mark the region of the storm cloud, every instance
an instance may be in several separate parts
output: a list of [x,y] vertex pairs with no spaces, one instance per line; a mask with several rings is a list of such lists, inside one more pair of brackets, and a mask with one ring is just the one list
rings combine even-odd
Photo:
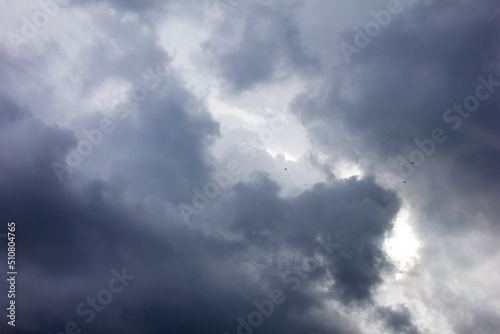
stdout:
[[[296,334],[429,333],[497,333],[500,310],[495,303],[498,275],[500,137],[498,132],[500,93],[498,5],[493,1],[360,1],[355,4],[335,1],[68,1],[45,1],[29,5],[9,3],[1,15],[5,30],[0,46],[0,259],[6,265],[9,248],[7,223],[15,222],[15,297],[7,295],[13,280],[0,282],[0,305],[9,315],[0,322],[1,333],[292,333]],[[15,318],[7,307],[15,300]],[[13,269],[3,264],[4,276]]]

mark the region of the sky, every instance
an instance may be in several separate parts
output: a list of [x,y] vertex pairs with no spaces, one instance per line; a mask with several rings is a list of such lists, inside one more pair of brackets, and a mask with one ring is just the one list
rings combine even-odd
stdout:
[[163,0],[0,0],[0,264],[3,277],[11,278],[8,267],[9,231],[15,233],[15,280],[0,279],[1,333],[60,334],[99,333],[316,334],[495,334],[500,332],[500,131],[500,8],[496,0]]

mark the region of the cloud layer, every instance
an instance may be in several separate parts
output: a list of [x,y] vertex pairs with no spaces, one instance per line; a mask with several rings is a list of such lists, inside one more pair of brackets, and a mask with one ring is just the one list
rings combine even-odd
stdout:
[[[1,233],[7,233],[7,222],[16,223],[16,328],[3,319],[0,326],[5,333],[341,333],[497,333],[500,325],[496,301],[498,274],[500,137],[498,133],[500,93],[498,5],[493,0],[474,5],[466,1],[363,1],[356,4],[319,1],[219,1],[211,2],[113,1],[43,1],[31,7],[7,3],[12,15],[2,14],[5,29],[0,48],[0,211]],[[0,306],[5,310],[9,305],[7,280],[0,283]],[[1,262],[7,261],[7,239],[0,233]]]

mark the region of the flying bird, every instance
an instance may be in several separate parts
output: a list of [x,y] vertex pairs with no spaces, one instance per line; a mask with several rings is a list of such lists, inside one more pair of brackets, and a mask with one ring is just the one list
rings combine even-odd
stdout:
[[286,168],[284,168],[284,170],[289,170]]

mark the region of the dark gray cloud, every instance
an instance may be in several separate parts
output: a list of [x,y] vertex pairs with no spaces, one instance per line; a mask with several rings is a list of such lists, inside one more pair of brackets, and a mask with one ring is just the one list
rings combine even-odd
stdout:
[[[112,115],[116,130],[105,138],[102,145],[85,161],[92,170],[107,170],[110,175],[126,175],[127,182],[135,195],[141,197],[152,195],[176,204],[181,201],[188,202],[193,197],[192,188],[207,181],[210,168],[210,154],[206,151],[209,146],[219,136],[219,126],[207,112],[203,104],[199,101],[174,78],[165,78],[158,88],[149,92],[144,101],[140,102],[137,109],[128,113],[119,112]],[[88,124],[88,128],[99,123],[102,116],[87,120],[81,119],[80,124]]]
[[2,94],[0,97],[0,107],[3,112],[0,116],[0,127],[8,126],[10,124],[16,121],[23,119],[25,114],[30,114],[27,110],[21,108],[13,101],[6,96]]
[[[407,153],[414,145],[414,138],[421,139],[429,136],[432,129],[438,127],[449,129],[449,125],[443,121],[443,113],[455,103],[462,103],[467,96],[473,94],[478,75],[486,77],[491,73],[496,74],[492,66],[497,59],[498,42],[498,26],[495,11],[485,15],[482,7],[452,2],[435,3],[430,9],[422,5],[393,19],[389,26],[364,49],[350,65],[335,68],[318,98],[306,93],[297,98],[295,110],[304,124],[312,124],[317,117],[334,129],[337,121],[347,128],[346,133],[356,133],[355,139],[361,137],[361,153],[375,150],[384,157]],[[483,124],[486,131],[499,114],[493,112],[498,97],[494,96],[481,106],[482,117],[471,117],[466,123]],[[348,38],[353,38],[351,32],[345,32],[346,41],[352,43]],[[467,19],[464,23],[459,18],[464,17],[467,12]],[[427,21],[436,22],[431,25]],[[457,32],[450,35],[449,31]]]
[[[498,88],[494,87],[500,80],[498,68],[498,9],[492,1],[486,1],[480,6],[464,2],[445,2],[421,3],[398,15],[368,46],[352,57],[352,63],[336,67],[324,77],[324,85],[319,89],[311,89],[298,96],[293,105],[294,112],[308,129],[311,137],[320,149],[335,161],[339,156],[363,163],[367,172],[388,174],[401,187],[405,178],[407,182],[403,191],[409,193],[417,213],[416,226],[426,249],[421,252],[423,261],[435,261],[436,252],[447,253],[446,258],[457,266],[454,270],[462,270],[478,260],[493,259],[497,252],[491,249],[488,241],[475,247],[484,248],[480,256],[464,260],[464,253],[454,254],[453,248],[443,236],[452,235],[467,240],[467,235],[479,233],[486,237],[483,227],[498,236],[498,174],[500,150],[497,126],[500,117]],[[445,143],[434,143],[434,153],[425,157],[423,164],[415,160],[415,171],[409,176],[401,176],[398,170],[399,156],[404,157],[409,163],[417,157],[411,153],[419,149],[415,142],[429,139],[435,128],[442,128],[447,137]],[[462,116],[448,110],[454,110],[454,104],[467,104],[467,98],[475,95],[481,83],[480,94],[488,95],[477,110]],[[485,321],[479,321],[468,327],[469,331],[496,327]],[[353,31],[345,31],[344,41],[352,43]],[[437,268],[437,278],[446,275]],[[455,115],[454,121],[449,120],[450,115]]]
[[[252,301],[269,298],[270,290],[262,284],[268,281],[270,287],[284,289],[288,300],[264,325],[263,329],[280,333],[286,332],[282,325],[284,321],[292,328],[306,326],[305,320],[291,316],[297,308],[306,312],[315,307],[325,307],[308,285],[323,279],[329,271],[337,281],[330,299],[337,295],[348,301],[362,301],[370,297],[369,293],[380,281],[378,272],[383,269],[383,255],[380,251],[380,241],[399,205],[394,195],[378,187],[369,179],[318,185],[310,191],[296,198],[284,199],[277,196],[278,186],[263,175],[257,176],[254,183],[238,184],[224,202],[219,202],[218,210],[232,210],[234,219],[224,221],[240,240],[236,241],[204,234],[187,228],[177,211],[164,209],[155,201],[132,201],[125,199],[126,187],[119,178],[107,180],[72,178],[67,182],[60,182],[54,177],[51,165],[53,159],[62,159],[65,145],[75,145],[76,138],[70,131],[48,126],[32,117],[22,117],[19,108],[14,108],[15,120],[9,122],[1,131],[3,142],[12,142],[12,137],[29,132],[24,143],[11,144],[2,159],[11,165],[2,165],[2,175],[9,174],[2,179],[2,220],[16,220],[20,244],[18,253],[19,271],[24,273],[19,282],[18,306],[26,309],[18,326],[20,333],[62,330],[67,321],[76,321],[85,331],[100,332],[120,330],[125,333],[167,331],[174,333],[228,331],[235,332],[237,315],[244,317],[252,311]],[[330,264],[305,282],[296,295],[289,290],[297,284],[298,277],[290,274],[283,279],[284,269],[301,264],[299,259],[281,260],[278,267],[265,269],[259,281],[252,280],[242,263],[252,259],[255,247],[279,261],[281,250],[313,257],[317,235],[332,235],[332,240],[337,242],[348,238],[355,240],[352,245],[344,244],[332,256]],[[106,287],[114,269],[120,272],[124,266],[125,272],[136,277],[123,292],[114,296],[114,301],[88,325],[76,312],[77,306]],[[330,325],[318,321],[316,326],[334,333],[353,333],[343,316],[338,315],[338,324]],[[30,158],[17,157],[15,152],[22,152]],[[3,104],[15,106],[10,100]],[[348,204],[348,208],[342,208],[342,203]]]
[[[293,16],[295,11],[300,5],[281,6],[277,5],[258,5],[249,3],[243,10],[234,12],[241,21],[241,31],[236,31],[236,35],[227,31],[228,24],[221,24],[217,30],[217,34],[212,41],[204,43],[203,50],[210,55],[215,55],[217,64],[221,75],[230,85],[233,91],[239,92],[249,89],[258,84],[287,78],[296,71],[307,73],[312,71],[319,65],[316,59],[309,53],[302,43],[300,33]],[[238,25],[232,26],[238,30]],[[236,38],[236,42],[230,41]]]
[[392,333],[418,334],[421,333],[416,326],[412,323],[410,311],[404,305],[400,305],[397,307],[379,307],[377,310],[377,314],[383,322],[385,326],[385,330]]
[[[425,194],[422,205],[423,212],[427,212],[431,221],[439,214],[440,221],[449,226],[461,226],[476,212],[483,211],[485,205],[476,201],[469,206],[472,197],[497,198],[498,173],[491,172],[498,168],[499,139],[496,127],[500,116],[498,109],[500,96],[497,88],[492,87],[493,91],[485,101],[481,101],[478,109],[464,118],[453,112],[462,121],[457,129],[458,120],[450,121],[451,114],[444,114],[456,104],[463,104],[468,96],[474,96],[477,87],[482,83],[481,94],[486,88],[481,77],[487,81],[500,82],[500,73],[495,65],[498,61],[498,11],[492,2],[485,2],[483,6],[446,1],[429,5],[421,4],[400,14],[348,65],[336,68],[325,81],[325,87],[319,92],[305,92],[294,101],[294,112],[310,130],[310,135],[324,152],[334,145],[333,157],[339,152],[353,160],[365,159],[370,170],[384,170],[395,174],[395,178],[400,179],[398,168],[400,155],[409,163],[419,157],[411,153],[420,149],[415,140],[428,142],[434,129],[441,128],[447,140],[443,143],[434,143],[434,153],[415,161],[415,172],[410,176],[411,182]],[[454,207],[457,201],[468,207],[468,215],[459,221],[445,212],[447,207]],[[486,211],[493,223],[498,207],[491,203]],[[435,184],[441,184],[440,190],[433,189]],[[346,32],[346,40],[352,36]]]
[[[406,8],[349,63],[339,64],[330,47],[318,42],[339,36],[350,44],[354,33],[350,26],[338,32],[326,22],[323,4],[240,3],[221,17],[204,12],[210,5],[169,2],[171,13],[162,1],[73,2],[70,12],[90,14],[96,36],[86,36],[84,45],[67,45],[64,38],[39,36],[42,49],[22,49],[20,58],[5,54],[0,63],[0,222],[15,221],[18,247],[17,324],[15,332],[2,320],[0,327],[6,333],[59,333],[73,322],[85,333],[251,333],[292,333],[303,334],[420,333],[446,328],[457,333],[498,331],[498,311],[491,299],[494,276],[485,274],[488,263],[495,263],[498,239],[500,140],[498,133],[500,91],[498,63],[498,5],[488,0],[479,5],[463,1],[419,2]],[[278,83],[285,85],[292,77],[305,87],[288,106],[288,115],[300,121],[312,143],[304,155],[294,161],[285,159],[285,153],[255,149],[253,159],[239,151],[240,144],[249,141],[251,130],[221,121],[220,112],[210,109],[211,98],[228,98],[227,104]],[[418,270],[408,276],[388,253],[384,243],[394,232],[396,218],[400,212],[410,212],[408,222],[419,239]],[[177,205],[193,203],[195,187],[201,189],[230,157],[241,163],[243,172],[188,223]],[[84,133],[98,128],[104,119],[114,127],[61,182],[54,172],[54,161],[65,163],[67,155],[88,139]],[[399,158],[415,159],[416,141],[431,138],[433,129],[441,127],[448,138],[412,166],[411,176],[398,175]],[[186,45],[198,45],[191,53],[168,47],[184,37],[172,27],[193,22],[211,29],[200,38],[186,35]],[[489,94],[470,116],[447,110],[479,92]],[[472,295],[451,302],[436,289],[450,279],[460,286],[460,295]],[[357,164],[365,176],[339,178],[333,170],[346,160]],[[304,165],[309,164],[323,179],[290,191],[291,178],[313,180]],[[380,292],[400,289],[408,300],[389,305]],[[72,97],[75,112],[60,124],[52,120]],[[365,4],[340,7],[354,17],[354,12],[374,9]],[[187,64],[200,66],[200,82],[193,82]],[[125,95],[108,96],[110,84]],[[274,109],[261,102],[266,119]],[[448,326],[432,327],[439,315]],[[225,155],[217,157],[215,147],[220,141]],[[259,115],[261,109],[243,111],[248,115]],[[203,86],[208,71],[215,79]],[[70,77],[58,83],[61,71]],[[7,291],[6,280],[1,281],[0,291]],[[0,239],[1,254],[5,254],[6,244]],[[124,103],[135,104],[125,114]],[[6,298],[0,298],[0,307],[7,307]],[[318,19],[303,15],[317,11]],[[290,163],[288,172],[283,171],[282,163]],[[92,297],[99,303],[92,312]],[[311,38],[311,30],[321,35]]]

